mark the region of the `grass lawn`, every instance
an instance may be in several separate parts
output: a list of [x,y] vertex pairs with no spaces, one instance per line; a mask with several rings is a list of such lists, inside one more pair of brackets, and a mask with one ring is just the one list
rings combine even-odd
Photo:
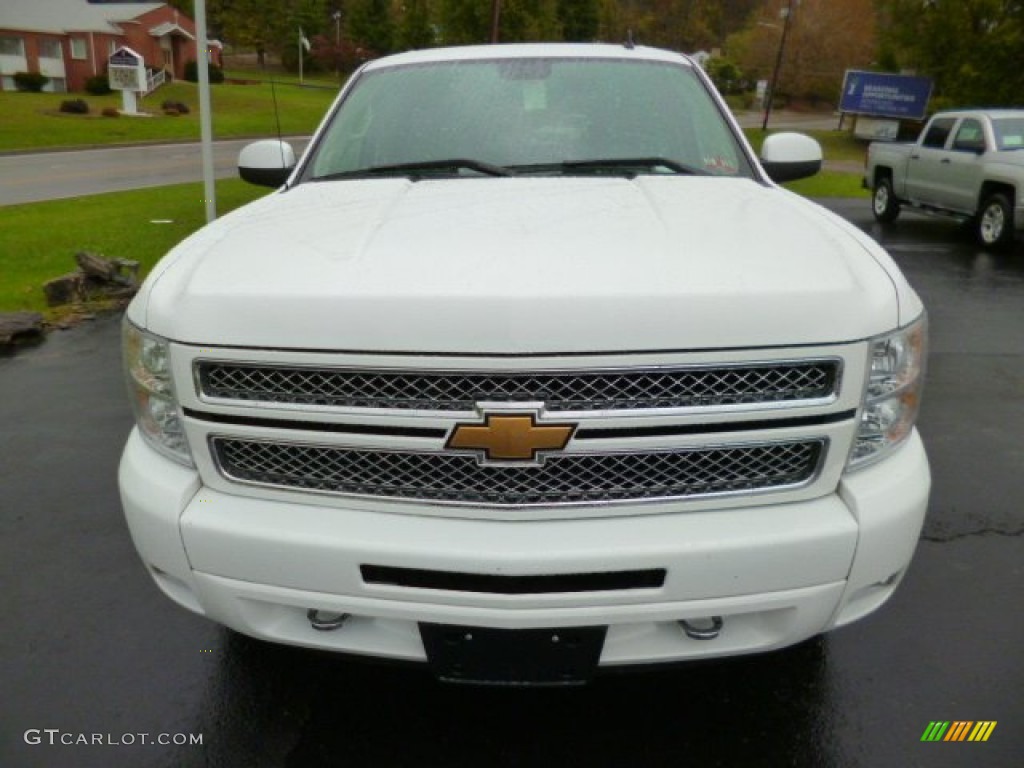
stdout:
[[[103,117],[100,113],[106,107],[121,108],[121,93],[98,96],[82,94],[0,92],[0,151],[89,146],[154,141],[199,140],[198,89],[196,84],[178,81],[163,87],[141,101],[139,110],[153,113],[151,117]],[[278,105],[282,134],[307,134],[313,131],[337,94],[336,88],[304,87],[284,83],[273,86],[263,82],[249,85],[221,84],[211,87],[214,139],[274,135],[277,129],[274,113],[275,96]],[[83,98],[90,107],[90,115],[71,115],[58,112],[62,100]],[[168,116],[162,113],[161,105],[164,100],[181,101],[191,109],[188,115]]]
[[846,173],[826,170],[812,177],[784,184],[784,187],[805,197],[818,198],[838,197],[845,198],[858,197],[865,198],[869,197],[869,192],[861,188],[861,174]]
[[[98,195],[55,201],[0,207],[0,311],[32,310],[47,312],[41,285],[47,281],[75,270],[74,254],[81,250],[88,250],[110,258],[119,257],[140,261],[142,276],[175,244],[205,223],[202,183],[197,183]],[[217,214],[223,214],[270,191],[266,188],[254,186],[236,179],[217,181]]]

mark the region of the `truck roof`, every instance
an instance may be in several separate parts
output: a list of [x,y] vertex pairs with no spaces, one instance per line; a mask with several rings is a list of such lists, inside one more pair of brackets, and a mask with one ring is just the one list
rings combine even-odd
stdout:
[[365,67],[366,71],[389,67],[425,63],[531,57],[564,58],[590,58],[657,61],[693,66],[693,61],[683,54],[660,49],[640,46],[630,47],[623,45],[575,43],[524,43],[438,48],[407,52],[371,61]]
[[1024,109],[1000,108],[961,108],[944,110],[935,113],[932,117],[959,117],[971,115],[977,116],[978,115],[986,116],[993,119],[1019,117],[1024,117]]

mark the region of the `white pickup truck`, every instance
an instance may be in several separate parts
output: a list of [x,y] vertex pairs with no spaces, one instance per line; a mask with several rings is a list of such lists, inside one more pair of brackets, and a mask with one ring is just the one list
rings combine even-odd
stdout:
[[1024,230],[1024,110],[967,110],[936,113],[914,144],[872,143],[868,150],[864,185],[872,190],[872,207],[875,218],[883,223],[894,222],[904,204],[922,212],[942,214],[973,222],[979,242],[986,247],[1005,246],[1014,240],[1016,230]]
[[605,45],[516,45],[411,52],[368,63],[351,78],[299,162],[283,141],[257,142],[239,157],[243,176],[280,188],[181,242],[154,268],[125,314],[125,368],[137,423],[123,454],[119,480],[126,518],[142,561],[159,588],[180,605],[256,638],[337,652],[429,663],[440,679],[479,683],[566,684],[582,682],[600,667],[680,661],[777,649],[856,620],[884,604],[905,574],[918,540],[930,489],[929,464],[915,428],[926,350],[925,308],[888,255],[857,228],[773,183],[819,169],[821,148],[808,137],[784,133],[765,140],[760,163],[703,72],[685,56],[651,49]]

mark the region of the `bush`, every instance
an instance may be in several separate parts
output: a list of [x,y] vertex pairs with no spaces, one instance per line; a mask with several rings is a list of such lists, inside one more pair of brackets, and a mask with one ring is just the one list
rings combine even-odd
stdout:
[[60,106],[60,112],[72,114],[89,114],[89,106],[83,99],[74,99],[72,100],[63,100]]
[[24,92],[41,92],[43,88],[49,81],[49,77],[37,72],[18,72],[13,75],[16,90]]
[[[185,80],[192,82],[198,82],[198,65],[195,60],[191,60],[186,63],[184,71]],[[224,75],[222,69],[216,65],[209,63],[208,70],[210,84],[222,83],[224,80]]]
[[107,117],[111,117],[115,118],[120,117],[120,112],[116,108],[110,107],[106,107],[101,112],[102,116]]
[[179,114],[189,114],[190,110],[188,106],[181,101],[169,100],[164,100],[161,105],[161,109],[165,112],[173,111]]
[[95,95],[106,95],[112,92],[107,75],[97,75],[88,78],[85,83],[85,90],[89,93]]

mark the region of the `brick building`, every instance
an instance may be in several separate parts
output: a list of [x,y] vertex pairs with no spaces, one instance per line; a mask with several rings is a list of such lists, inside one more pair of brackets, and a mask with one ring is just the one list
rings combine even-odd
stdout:
[[[51,79],[44,90],[57,91],[81,91],[89,77],[105,73],[108,57],[119,47],[126,46],[141,54],[148,68],[181,80],[187,61],[196,60],[196,39],[194,21],[162,2],[94,3],[83,0],[0,0],[0,90],[15,90],[13,75],[17,72],[40,72]],[[211,40],[209,55],[214,63],[220,64],[221,45]]]

